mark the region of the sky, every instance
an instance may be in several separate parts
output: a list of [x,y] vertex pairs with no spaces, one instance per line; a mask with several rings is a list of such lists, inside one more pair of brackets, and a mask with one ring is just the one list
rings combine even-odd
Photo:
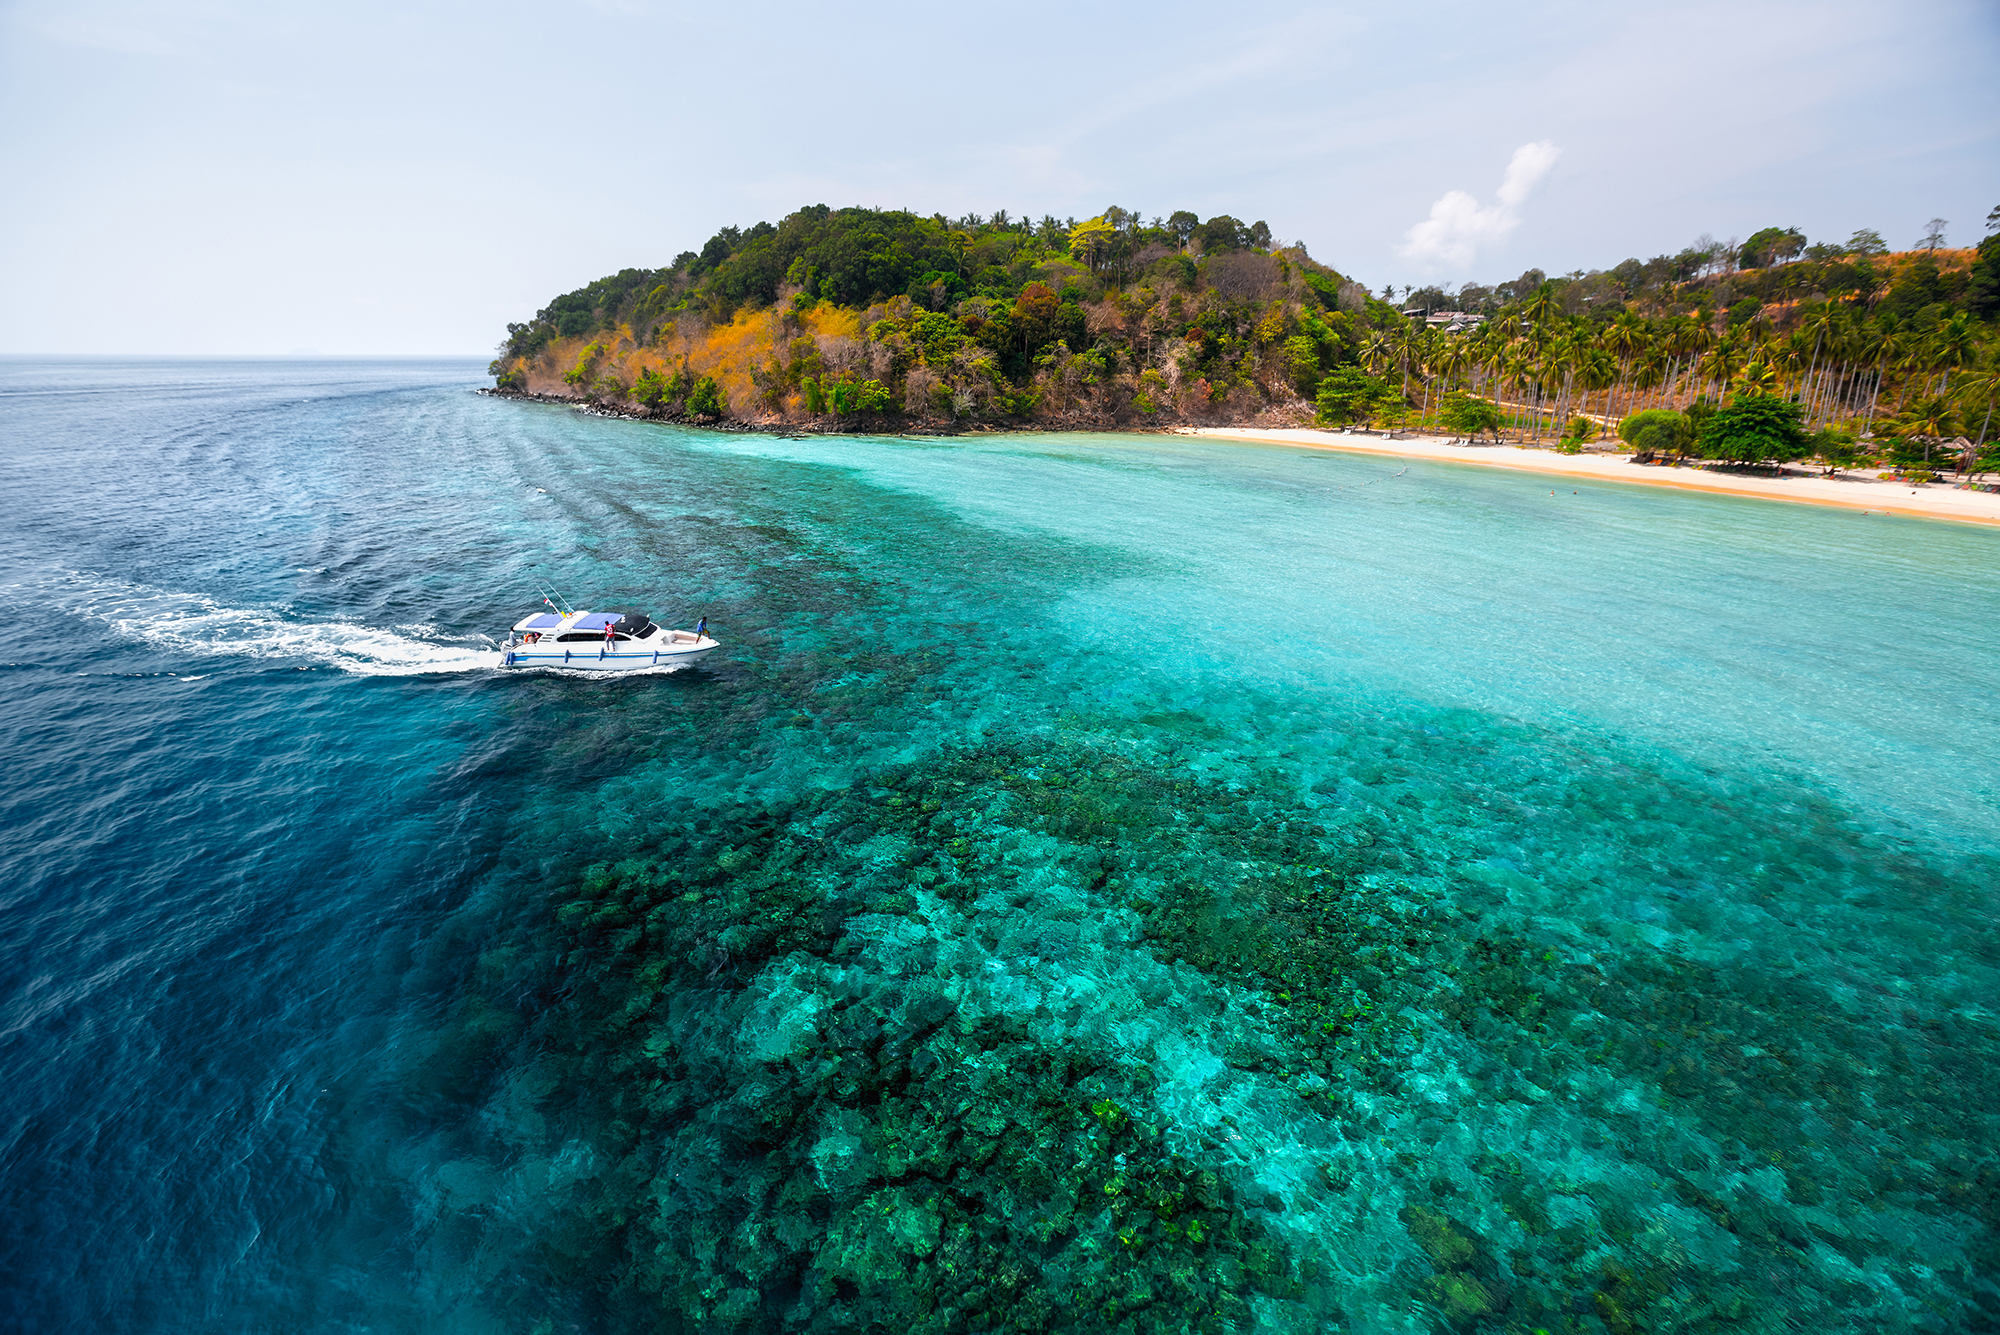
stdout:
[[322,4],[236,0],[0,0],[0,354],[482,354],[555,295],[625,267],[660,267],[726,225],[747,226],[811,203],[1084,218],[1114,203],[1150,217],[1182,209],[1268,221],[1275,235],[1374,288],[1588,270],[1780,224],[1833,241],[1873,227],[1898,248],[1914,245],[1931,217],[1946,218],[1948,245],[1976,244],[2000,192],[2000,11],[1997,0],[1939,0],[1605,4],[1603,0],[1397,5],[1260,0],[1109,6],[1029,0],[981,8],[892,0],[833,5],[746,0],[727,6],[647,0],[351,0]]

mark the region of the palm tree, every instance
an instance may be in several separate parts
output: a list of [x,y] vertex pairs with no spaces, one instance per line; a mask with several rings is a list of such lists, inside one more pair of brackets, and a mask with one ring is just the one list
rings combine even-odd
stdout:
[[1813,344],[1804,380],[1804,416],[1808,427],[1813,422],[1820,354],[1829,342],[1829,335],[1836,332],[1838,325],[1837,308],[1831,303],[1824,303],[1805,319],[1800,328],[1800,335],[1811,335]]
[[1716,343],[1716,337],[1712,327],[1704,320],[1690,318],[1682,325],[1679,350],[1690,375],[1697,367],[1701,360]]
[[1439,350],[1438,340],[1443,336],[1423,326],[1413,325],[1408,336],[1409,358],[1407,363],[1415,366],[1418,376],[1422,400],[1419,414],[1421,418],[1428,414],[1431,395],[1430,382],[1437,370],[1436,363]]
[[1952,374],[1973,359],[1977,352],[1978,335],[1969,315],[1963,311],[1958,311],[1936,330],[1931,340],[1930,359],[1934,367],[1943,373],[1943,382],[1936,392],[1948,395]]
[[1996,400],[2000,400],[2000,343],[1989,347],[1983,360],[1970,372],[1958,378],[1957,394],[1967,410],[1966,421],[1970,420],[1971,411],[1983,407],[1980,431],[1961,461],[1958,472],[1963,473],[1969,468],[1985,444],[1992,421]]
[[1454,385],[1466,372],[1466,366],[1472,365],[1472,342],[1462,334],[1455,334],[1444,340],[1444,349],[1438,358],[1438,368],[1444,372],[1444,392],[1449,395]]
[[1508,339],[1497,330],[1484,341],[1478,353],[1477,368],[1483,371],[1488,380],[1498,382],[1507,364],[1508,352]]
[[[1516,400],[1523,407],[1529,407],[1528,394],[1531,386],[1538,388],[1535,359],[1531,350],[1524,341],[1511,344],[1504,350],[1501,371],[1503,387],[1511,387]],[[1530,426],[1530,437],[1538,433],[1540,421],[1539,404],[1537,400]]]
[[1670,362],[1665,340],[1653,341],[1641,354],[1632,382],[1634,396],[1659,388],[1664,382]]
[[1560,308],[1553,282],[1544,282],[1522,303],[1521,318],[1533,330],[1544,329],[1560,315]]
[[1865,363],[1870,363],[1869,399],[1861,435],[1869,435],[1878,403],[1881,384],[1885,369],[1894,354],[1896,341],[1893,317],[1885,317],[1870,324],[1864,324],[1858,332],[1858,349]]
[[1379,330],[1372,330],[1362,338],[1358,352],[1365,368],[1372,374],[1379,374],[1388,365],[1394,354],[1394,348],[1390,337]]
[[1739,340],[1733,335],[1719,338],[1703,360],[1703,369],[1708,378],[1716,387],[1718,401],[1722,400],[1725,391],[1747,360]]
[[1782,382],[1777,368],[1760,354],[1743,366],[1737,382],[1742,393],[1777,394],[1782,388]]
[[1583,415],[1588,416],[1590,392],[1609,389],[1615,384],[1621,370],[1610,351],[1596,341],[1579,337],[1573,359],[1576,382],[1582,391]]
[[1927,379],[1930,368],[1928,359],[1929,347],[1913,330],[1893,340],[1891,364],[1898,376],[1897,414],[1907,411],[1913,394],[1921,393],[1920,379]]
[[1955,416],[1948,401],[1941,394],[1921,397],[1916,404],[1903,415],[1901,420],[1911,434],[1925,443],[1924,460],[1928,468],[1932,448],[1951,435],[1955,422]]
[[1644,322],[1628,309],[1619,313],[1603,333],[1603,343],[1618,359],[1618,378],[1622,382],[1628,374],[1633,361],[1650,341]]

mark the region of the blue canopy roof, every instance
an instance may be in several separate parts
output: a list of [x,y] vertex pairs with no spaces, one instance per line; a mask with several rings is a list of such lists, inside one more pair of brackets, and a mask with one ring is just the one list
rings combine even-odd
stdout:
[[560,618],[554,614],[544,613],[529,617],[523,623],[523,628],[536,631],[554,629],[560,622]]
[[621,619],[622,613],[592,613],[580,614],[572,624],[574,630],[601,630]]

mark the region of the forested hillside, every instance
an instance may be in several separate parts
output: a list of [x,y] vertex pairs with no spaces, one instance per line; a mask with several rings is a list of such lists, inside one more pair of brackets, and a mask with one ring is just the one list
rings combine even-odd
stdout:
[[1553,278],[1535,269],[1499,285],[1369,291],[1252,222],[1181,212],[1148,221],[1117,206],[1088,221],[918,214],[813,205],[772,224],[726,229],[663,269],[629,269],[562,296],[510,332],[492,369],[501,390],[585,399],[642,415],[874,429],[1311,421],[1549,435],[1580,445],[1642,410],[1686,410],[1675,452],[1692,452],[1704,418],[1749,396],[1784,402],[1791,453],[1930,461],[1961,430],[1986,442],[1996,390],[1994,320],[2000,313],[2000,234],[1975,249],[1948,249],[1938,223],[1920,248],[1892,254],[1877,233],[1812,244],[1795,228],[1765,228],[1737,246],[1703,240],[1677,254]]

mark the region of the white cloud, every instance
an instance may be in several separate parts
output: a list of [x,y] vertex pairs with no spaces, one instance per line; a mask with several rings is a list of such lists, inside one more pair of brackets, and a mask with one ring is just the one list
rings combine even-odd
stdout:
[[1562,151],[1547,140],[1522,145],[1514,152],[1492,205],[1486,206],[1464,191],[1450,190],[1433,204],[1428,218],[1410,228],[1398,254],[1429,267],[1463,270],[1471,266],[1479,246],[1502,239],[1520,223],[1519,211],[1536,185],[1548,174]]

